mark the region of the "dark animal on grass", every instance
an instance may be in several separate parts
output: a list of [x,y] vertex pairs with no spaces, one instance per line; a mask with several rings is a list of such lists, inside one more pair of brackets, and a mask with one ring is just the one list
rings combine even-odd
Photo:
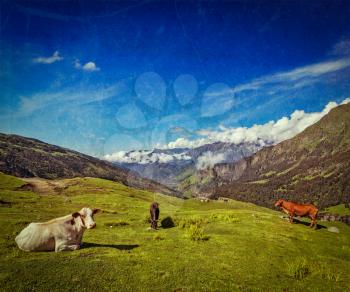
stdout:
[[293,223],[293,218],[295,215],[305,217],[303,216],[307,216],[310,217],[312,221],[311,222],[310,227],[312,227],[316,228],[317,226],[317,221],[318,209],[312,204],[301,204],[289,201],[286,201],[282,199],[280,199],[275,203],[275,207],[280,207],[283,211],[289,215],[290,224],[291,223]]
[[150,207],[150,214],[151,224],[151,228],[155,230],[157,229],[157,225],[159,217],[159,212],[160,214],[159,208],[159,204],[157,202],[153,202]]

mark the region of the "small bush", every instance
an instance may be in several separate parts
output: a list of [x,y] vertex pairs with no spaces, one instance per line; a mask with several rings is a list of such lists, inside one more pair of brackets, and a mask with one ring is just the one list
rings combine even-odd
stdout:
[[304,258],[298,258],[293,262],[287,263],[287,268],[288,274],[292,277],[297,280],[300,280],[304,278],[308,275],[310,274],[310,267],[306,259]]
[[175,227],[175,224],[173,220],[169,215],[168,217],[166,217],[162,220],[161,221],[161,226],[164,228],[170,228]]
[[177,224],[176,225],[181,228],[185,228],[189,227],[193,225],[198,225],[198,226],[206,222],[205,221],[205,220],[201,218],[188,217],[186,218],[181,218],[177,220],[176,221]]
[[194,224],[196,225],[190,225],[187,229],[187,234],[190,239],[194,241],[206,241],[210,238],[208,236],[204,234],[204,232],[203,228],[198,225]]
[[205,241],[209,239],[209,236],[205,235],[204,232],[203,228],[200,226],[204,223],[209,223],[206,219],[198,217],[194,217],[176,218],[175,216],[175,222],[177,226],[181,228],[186,229],[186,234],[191,240],[196,241]]
[[223,219],[225,222],[232,223],[236,223],[241,221],[232,214],[226,214],[227,215],[224,215]]

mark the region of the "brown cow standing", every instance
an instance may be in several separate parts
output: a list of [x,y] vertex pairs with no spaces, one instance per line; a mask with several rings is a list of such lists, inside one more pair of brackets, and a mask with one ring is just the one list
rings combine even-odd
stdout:
[[159,204],[157,202],[153,202],[150,207],[150,214],[151,224],[151,228],[155,230],[157,229],[157,224],[159,217],[159,212],[160,214],[159,208]]
[[281,207],[282,210],[289,215],[290,224],[291,223],[293,223],[293,218],[295,215],[300,216],[308,216],[310,217],[312,221],[310,225],[310,227],[312,227],[316,228],[317,226],[317,221],[318,209],[312,204],[300,204],[280,199],[275,203],[275,207]]

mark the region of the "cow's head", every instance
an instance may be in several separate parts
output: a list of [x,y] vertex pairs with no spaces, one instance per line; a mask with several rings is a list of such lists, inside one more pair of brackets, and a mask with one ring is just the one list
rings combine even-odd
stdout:
[[96,222],[95,224],[93,216],[101,210],[97,209],[94,209],[86,208],[87,207],[83,208],[78,212],[73,214],[73,217],[80,217],[83,227],[88,228],[86,229],[91,229],[95,227],[96,227]]
[[154,201],[151,205],[151,209],[155,209],[159,208],[159,203],[155,202]]
[[274,206],[276,207],[280,207],[283,203],[283,200],[281,199],[279,199],[275,204]]

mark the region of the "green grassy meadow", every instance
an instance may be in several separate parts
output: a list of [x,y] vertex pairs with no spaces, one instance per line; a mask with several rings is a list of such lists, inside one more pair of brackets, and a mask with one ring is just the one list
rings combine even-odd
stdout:
[[327,208],[326,209],[325,211],[333,214],[344,215],[350,215],[350,209],[345,207],[345,204],[341,204],[339,205],[338,205]]
[[[191,199],[185,200],[134,189],[106,180],[90,178],[77,178],[59,181],[64,187],[57,193],[44,194],[20,189],[24,182],[14,177],[0,174],[0,291],[217,291],[350,291],[350,226],[336,222],[319,222],[320,228],[314,231],[302,223],[290,224],[281,217],[282,213],[250,204],[231,200],[227,203],[218,201],[206,203]],[[82,249],[72,252],[50,252],[28,253],[17,248],[14,238],[29,222],[41,222],[77,211],[84,206],[102,209],[101,213],[94,217],[98,228],[85,231]],[[147,222],[149,206],[153,200],[159,201],[161,218],[171,217],[176,227],[166,228],[160,227],[158,231],[151,231]],[[336,226],[341,233],[327,232],[327,226]]]

